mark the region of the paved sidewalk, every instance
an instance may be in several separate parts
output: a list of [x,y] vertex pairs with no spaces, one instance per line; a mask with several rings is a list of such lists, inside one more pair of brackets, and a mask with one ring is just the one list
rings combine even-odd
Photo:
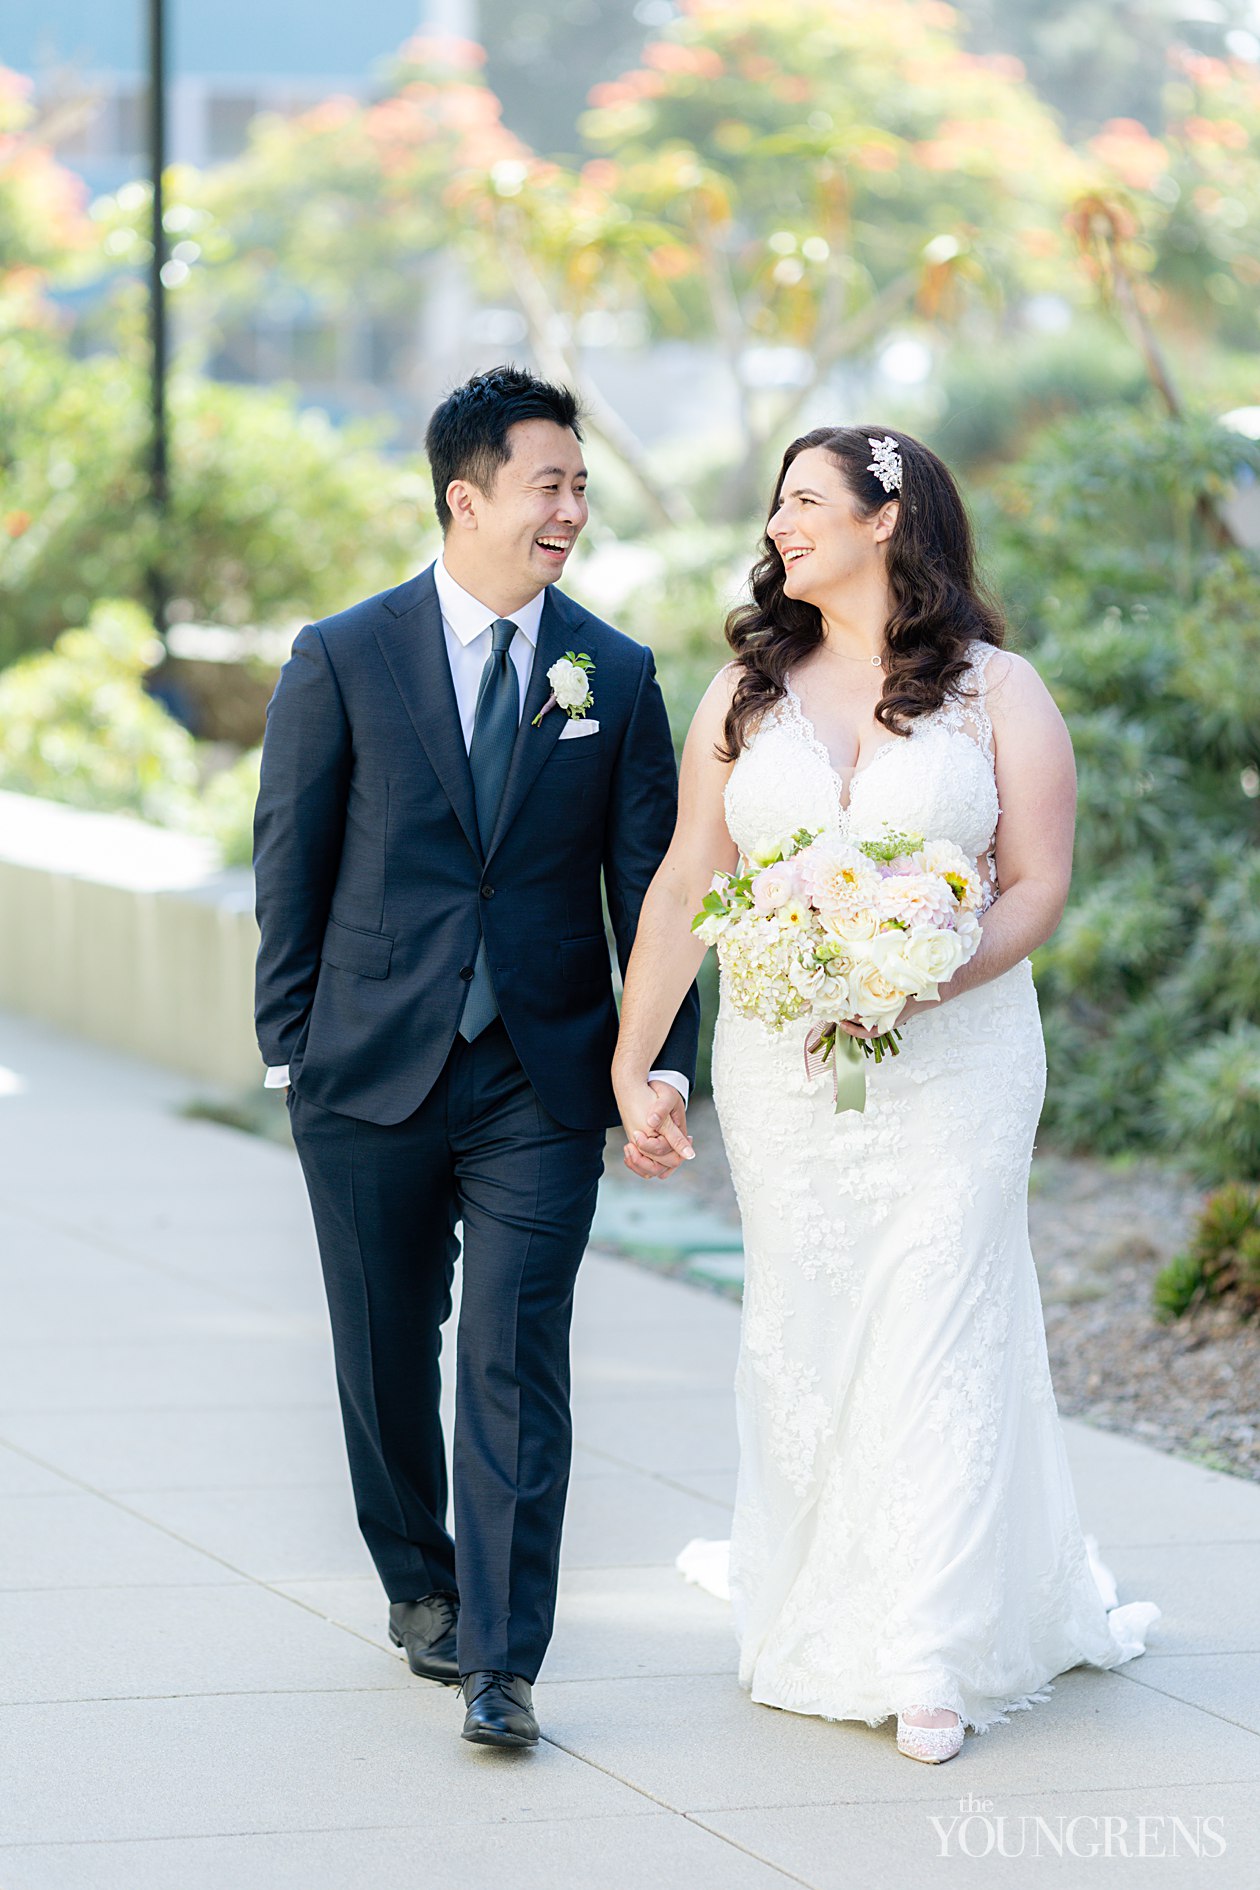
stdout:
[[[1083,1515],[1128,1598],[1153,1597],[1165,1610],[1148,1655],[1120,1674],[1080,1670],[1059,1680],[1050,1702],[975,1740],[942,1771],[899,1758],[888,1726],[833,1725],[753,1707],[737,1687],[727,1610],[674,1575],[673,1555],[690,1536],[726,1534],[736,1452],[730,1392],[738,1313],[721,1299],[592,1253],[582,1270],[575,1350],[577,1450],[557,1637],[536,1693],[546,1741],[535,1754],[505,1756],[462,1744],[455,1696],[411,1677],[384,1637],[384,1604],[357,1534],[344,1470],[325,1312],[297,1161],[282,1148],[175,1113],[191,1086],[12,1019],[0,1022],[0,1886],[23,1890],[469,1890],[495,1880],[519,1890],[826,1890],[876,1880],[919,1885],[1142,1883],[1252,1890],[1260,1871],[1260,1489],[1071,1423],[1066,1427]],[[1147,1856],[1088,1856],[1109,1816],[1131,1853],[1145,1813]],[[1039,1815],[1043,1857],[975,1860],[989,1845],[1031,1849]]]

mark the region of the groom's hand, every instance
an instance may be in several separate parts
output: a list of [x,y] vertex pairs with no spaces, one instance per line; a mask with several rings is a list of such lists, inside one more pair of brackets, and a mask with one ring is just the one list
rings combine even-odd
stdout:
[[646,1085],[628,1109],[623,1110],[623,1122],[628,1138],[623,1158],[630,1171],[644,1179],[664,1179],[685,1160],[694,1159],[694,1148],[686,1127],[686,1108],[680,1093],[670,1084],[657,1080]]
[[622,1159],[631,1173],[647,1181],[664,1181],[680,1163],[696,1159],[688,1129],[688,1108],[672,1084],[657,1082],[634,1086],[630,1094],[620,1094],[621,1122],[627,1137]]

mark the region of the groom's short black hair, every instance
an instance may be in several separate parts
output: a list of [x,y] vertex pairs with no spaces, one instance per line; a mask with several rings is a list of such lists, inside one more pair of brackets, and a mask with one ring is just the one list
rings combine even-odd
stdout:
[[544,418],[569,429],[581,440],[579,399],[568,389],[549,383],[510,363],[476,375],[450,393],[436,409],[428,425],[425,444],[434,485],[436,513],[444,534],[452,517],[445,495],[452,480],[464,478],[489,494],[499,470],[511,457],[508,429],[522,421]]

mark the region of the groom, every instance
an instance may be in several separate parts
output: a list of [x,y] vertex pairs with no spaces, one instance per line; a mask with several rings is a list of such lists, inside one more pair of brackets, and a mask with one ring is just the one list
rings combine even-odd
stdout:
[[[593,1217],[606,1128],[618,1120],[609,1073],[617,1027],[600,880],[624,971],[645,891],[672,833],[677,785],[669,728],[650,653],[553,589],[588,515],[577,403],[572,394],[505,366],[459,386],[435,412],[426,435],[444,551],[421,575],[300,632],[269,708],[255,831],[258,924],[256,1027],[271,1085],[287,1084],[292,1127],[311,1201],[330,1309],[341,1407],[360,1526],[390,1601],[390,1633],[416,1674],[462,1685],[465,1739],[507,1747],[537,1743],[531,1688],[552,1633],[561,1527],[571,1459],[568,1340],[575,1278]],[[684,1112],[698,1041],[698,1001],[693,987],[671,1027],[650,1080],[659,1100],[660,1135],[636,1165],[659,1175],[690,1155]],[[454,1447],[455,1541],[449,1533],[438,1361],[462,1222],[463,1274]]]

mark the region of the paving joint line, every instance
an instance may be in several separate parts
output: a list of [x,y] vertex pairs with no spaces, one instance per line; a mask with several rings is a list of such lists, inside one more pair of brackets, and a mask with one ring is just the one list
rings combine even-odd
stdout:
[[544,1742],[614,1781],[638,1796],[658,1806],[664,1811],[689,1823],[694,1823],[721,1842],[775,1871],[787,1881],[801,1885],[803,1890],[817,1890],[817,1886],[758,1856],[736,1840],[700,1824],[685,1810],[593,1758],[566,1745],[553,1735],[543,1733],[541,1737]]
[[[261,1838],[353,1835],[357,1833],[422,1831],[433,1829],[455,1831],[468,1826],[484,1828],[487,1822],[484,1818],[464,1818],[446,1821],[436,1826],[429,1819],[423,1824],[388,1824],[267,1827],[228,1831],[177,1832],[159,1836],[136,1836],[81,1838],[0,1840],[0,1852],[70,1847],[197,1842]],[[649,1814],[632,1811],[601,1812],[584,1811],[573,1816],[565,1814],[520,1817],[515,1822],[534,1825],[612,1822],[619,1818],[645,1816]]]
[[139,1267],[187,1286],[192,1286],[246,1306],[253,1311],[272,1311],[271,1307],[219,1283],[209,1284],[197,1275],[191,1275],[132,1250],[99,1232],[20,1206],[16,1207],[7,1198],[0,1206],[17,1218],[26,1220],[37,1229],[52,1231],[79,1241],[111,1257]]
[[1229,1714],[1194,1701],[1185,1700],[1182,1696],[1170,1692],[1153,1681],[1142,1679],[1139,1674],[1124,1674],[1117,1677],[1183,1706],[1212,1718],[1218,1722],[1232,1726],[1260,1741],[1260,1728],[1236,1719]]

